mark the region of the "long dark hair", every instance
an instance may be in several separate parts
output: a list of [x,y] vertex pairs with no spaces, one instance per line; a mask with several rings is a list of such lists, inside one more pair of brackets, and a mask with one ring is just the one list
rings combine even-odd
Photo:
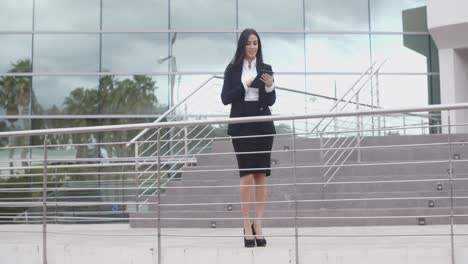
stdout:
[[234,66],[241,65],[245,56],[245,47],[247,44],[249,36],[253,34],[257,37],[258,41],[258,48],[256,56],[257,62],[258,63],[263,63],[262,47],[260,38],[258,34],[254,29],[248,28],[244,30],[243,30],[239,38],[236,52],[231,62],[228,67],[228,68]]

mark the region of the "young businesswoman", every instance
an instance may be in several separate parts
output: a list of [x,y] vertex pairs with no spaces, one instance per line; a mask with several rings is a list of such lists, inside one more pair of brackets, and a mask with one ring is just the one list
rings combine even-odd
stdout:
[[[244,241],[245,247],[266,246],[266,241],[263,235],[262,226],[262,221],[264,210],[264,203],[266,195],[266,177],[270,175],[270,152],[272,147],[275,130],[273,122],[258,122],[254,123],[231,124],[228,127],[228,134],[233,137],[232,142],[236,153],[240,176],[240,197],[244,231]],[[252,29],[244,29],[239,38],[236,52],[231,62],[225,70],[224,81],[221,98],[224,105],[231,104],[230,117],[265,116],[271,115],[269,107],[275,103],[276,97],[272,75],[267,73],[261,74],[260,82],[251,87],[257,74],[264,72],[272,72],[271,66],[263,62],[262,49],[260,38],[257,32]],[[252,224],[250,220],[250,195],[253,182],[255,186],[255,218]],[[250,152],[262,152],[266,153],[244,154]],[[241,136],[257,136],[255,137],[247,137],[235,138]]]

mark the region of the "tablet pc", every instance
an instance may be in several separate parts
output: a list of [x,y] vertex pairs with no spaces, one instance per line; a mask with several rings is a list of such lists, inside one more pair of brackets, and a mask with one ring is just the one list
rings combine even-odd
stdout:
[[255,78],[252,82],[250,86],[250,87],[257,88],[263,87],[264,83],[261,79],[261,75],[266,73],[272,76],[273,76],[274,73],[272,71],[266,70],[260,70],[256,77]]

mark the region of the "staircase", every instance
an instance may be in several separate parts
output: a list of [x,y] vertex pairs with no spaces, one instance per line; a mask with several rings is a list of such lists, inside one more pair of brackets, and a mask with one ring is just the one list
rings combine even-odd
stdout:
[[[306,138],[296,138],[296,178],[297,186],[294,186],[292,138],[276,137],[272,157],[272,175],[268,178],[267,197],[268,202],[265,206],[264,225],[268,227],[291,227],[295,225],[295,201],[297,198],[297,225],[301,227],[334,226],[424,225],[450,224],[452,208],[455,215],[468,214],[467,199],[450,199],[451,195],[465,198],[468,194],[468,176],[464,173],[468,168],[468,164],[462,160],[468,156],[468,148],[465,144],[468,140],[468,135],[451,135],[452,171],[453,182],[451,186],[448,138],[446,134],[433,135],[366,137],[361,141],[359,150],[345,149],[352,152],[328,185],[323,175],[328,166],[323,166],[320,148],[320,139]],[[222,154],[233,152],[230,141],[215,141],[211,147],[211,155],[199,156],[195,165],[184,167],[179,180],[168,182],[165,192],[161,193],[160,208],[161,228],[228,228],[241,227],[239,197],[239,178],[234,154]],[[157,227],[157,195],[148,199],[152,204],[148,206],[148,211],[130,212],[130,223],[133,228]],[[454,224],[466,224],[468,219],[460,217],[453,217]],[[343,137],[334,140],[348,140]]]

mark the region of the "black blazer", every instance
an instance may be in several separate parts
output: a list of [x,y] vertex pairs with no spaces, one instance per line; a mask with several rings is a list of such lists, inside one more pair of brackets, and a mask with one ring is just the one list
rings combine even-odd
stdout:
[[[243,84],[241,80],[243,64],[233,66],[230,64],[226,69],[224,75],[224,81],[221,96],[222,101],[224,105],[232,104],[231,105],[230,117],[244,117],[245,91]],[[258,116],[267,115],[271,115],[270,107],[276,102],[276,91],[274,90],[268,94],[265,90],[265,84],[263,84],[259,89],[259,101]],[[235,136],[239,136],[240,124],[228,124],[228,135]],[[273,122],[263,122],[265,127],[264,132],[267,134],[276,134]],[[272,67],[270,65],[257,62],[256,68],[258,73],[261,70],[267,70],[272,71]]]

